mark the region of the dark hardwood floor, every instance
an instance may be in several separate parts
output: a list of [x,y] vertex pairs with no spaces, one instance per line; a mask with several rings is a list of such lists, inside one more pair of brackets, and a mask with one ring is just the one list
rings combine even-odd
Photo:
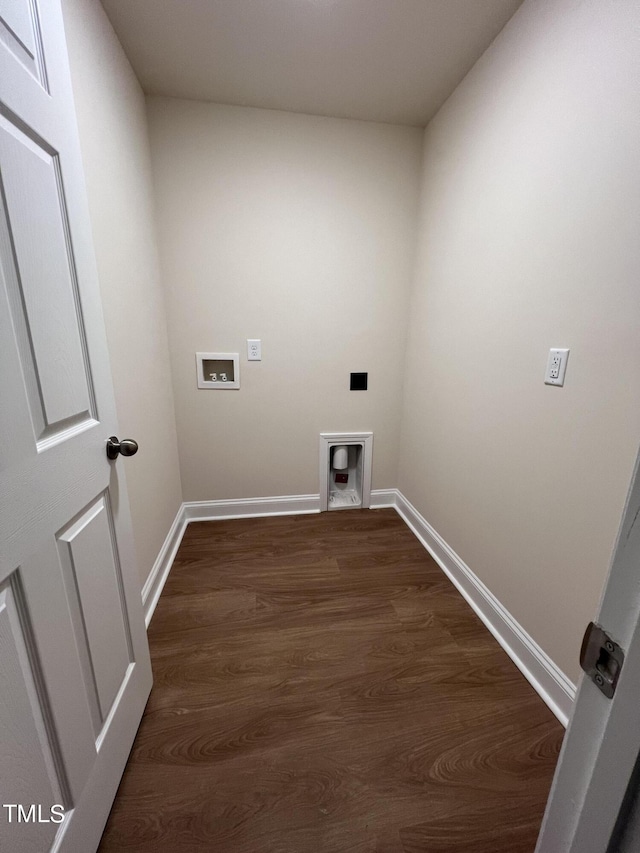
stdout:
[[100,846],[100,852],[173,853],[366,853],[532,853],[564,730],[395,512],[353,510],[312,515],[195,523],[189,526],[148,632],[156,682]]

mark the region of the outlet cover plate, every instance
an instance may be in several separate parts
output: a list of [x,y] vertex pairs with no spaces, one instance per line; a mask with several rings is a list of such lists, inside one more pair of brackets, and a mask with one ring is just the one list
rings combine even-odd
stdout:
[[563,386],[568,358],[570,350],[567,348],[550,348],[545,377],[545,384],[559,386]]

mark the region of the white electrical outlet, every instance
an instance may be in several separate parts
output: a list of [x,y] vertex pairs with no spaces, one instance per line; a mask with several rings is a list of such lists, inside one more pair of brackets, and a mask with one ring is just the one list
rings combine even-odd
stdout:
[[564,380],[569,352],[569,349],[557,348],[551,348],[549,354],[545,378],[545,384],[560,386],[564,385]]
[[247,359],[250,361],[261,361],[261,340],[257,339],[247,339]]

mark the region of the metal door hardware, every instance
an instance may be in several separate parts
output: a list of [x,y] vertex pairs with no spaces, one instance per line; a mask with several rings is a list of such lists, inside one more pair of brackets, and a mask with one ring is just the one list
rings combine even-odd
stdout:
[[602,692],[609,698],[613,697],[624,660],[624,650],[610,638],[608,634],[597,624],[590,622],[586,630],[583,638],[580,656],[580,666]]
[[107,441],[106,452],[109,459],[114,461],[119,455],[128,456],[133,456],[138,450],[138,445],[136,441],[132,439],[124,439],[121,441],[115,436],[111,436]]

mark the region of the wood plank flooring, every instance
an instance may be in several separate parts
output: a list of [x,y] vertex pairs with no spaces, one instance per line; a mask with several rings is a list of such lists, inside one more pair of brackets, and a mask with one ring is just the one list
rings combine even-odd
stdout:
[[189,525],[149,631],[155,684],[100,846],[100,853],[197,853],[422,853],[532,853],[564,730],[393,510],[353,510],[312,515],[195,523]]

